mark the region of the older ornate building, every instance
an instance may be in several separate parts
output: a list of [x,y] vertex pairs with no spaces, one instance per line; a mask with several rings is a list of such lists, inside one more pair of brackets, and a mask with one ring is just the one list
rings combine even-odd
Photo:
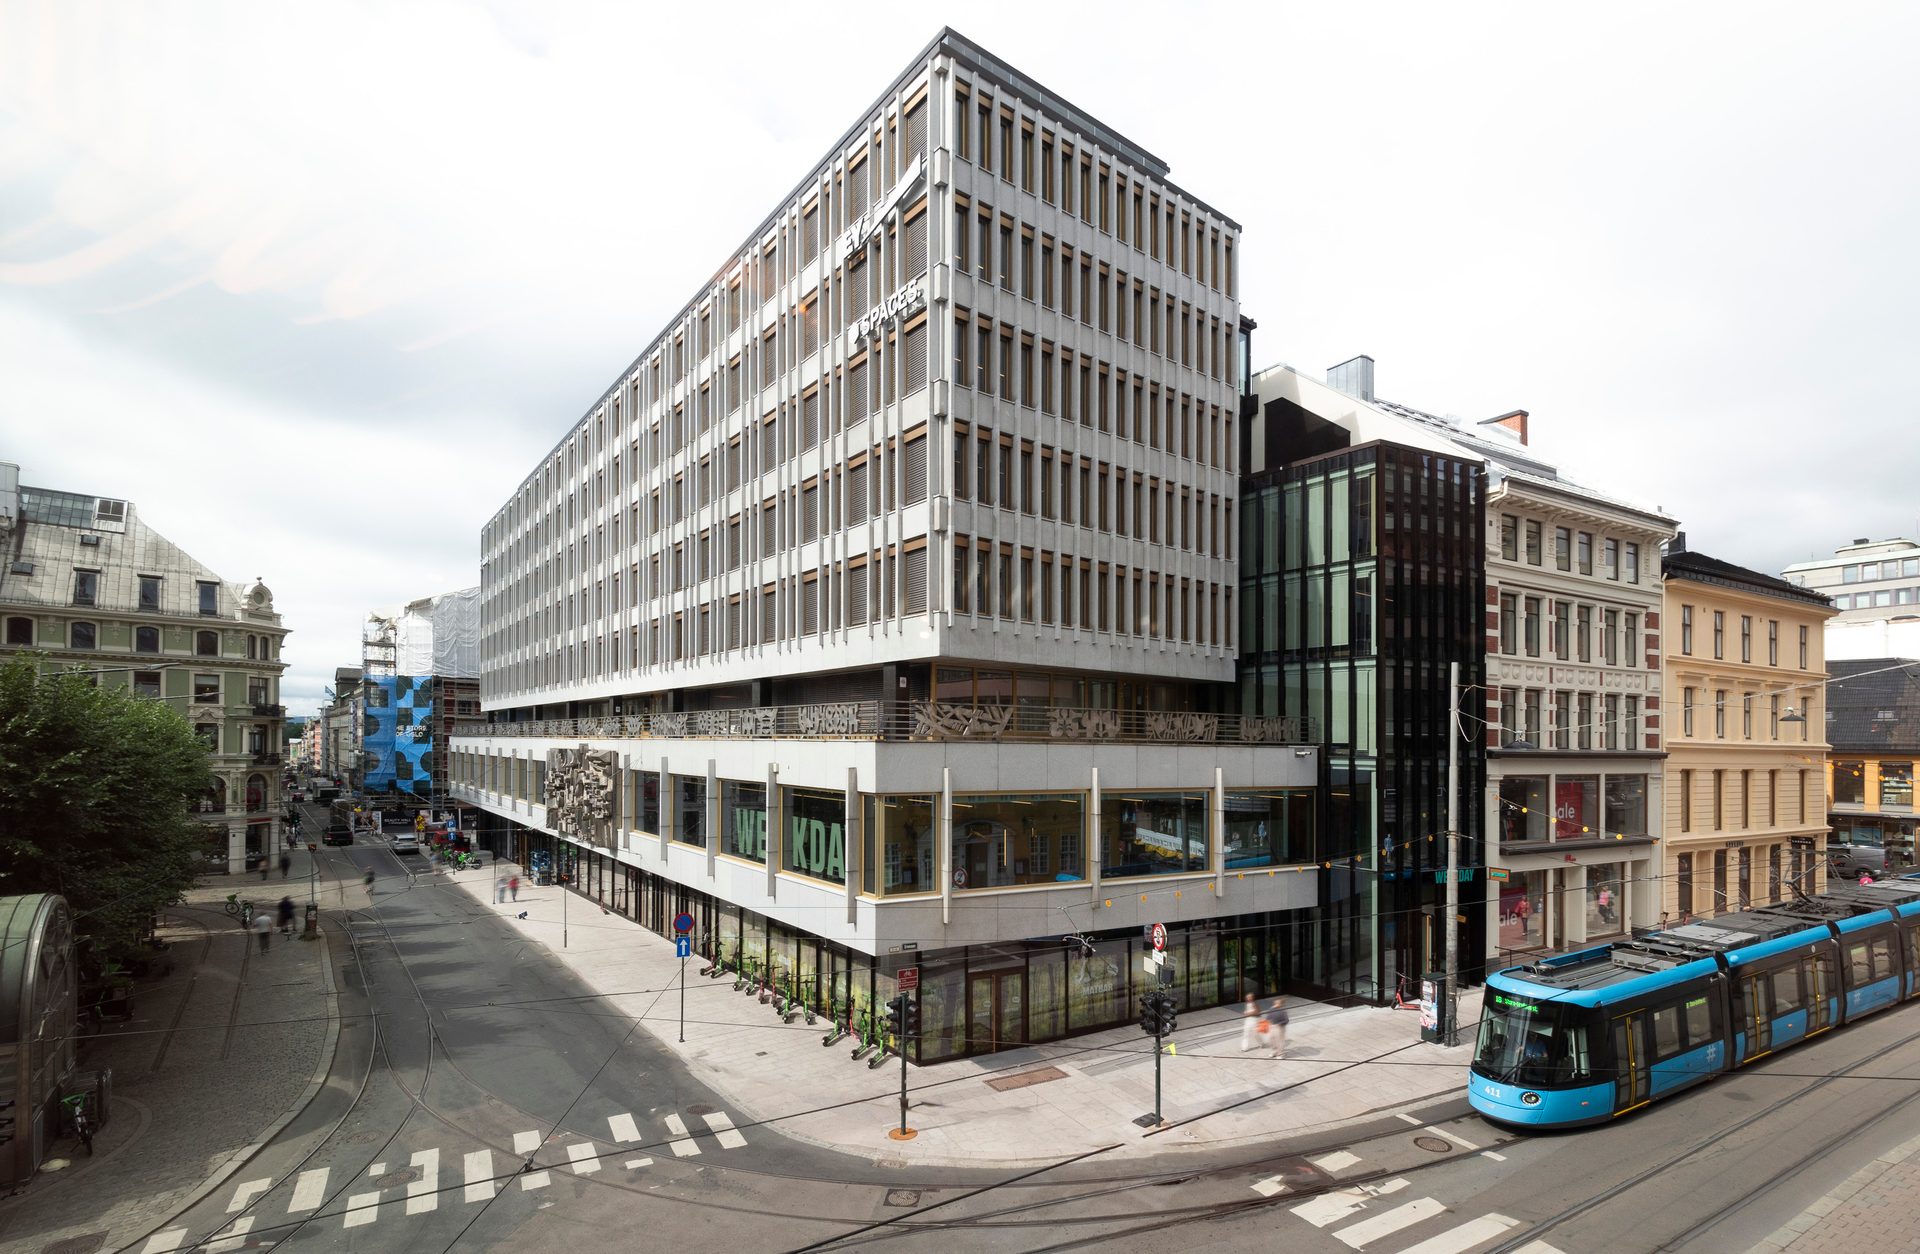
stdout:
[[0,571],[0,655],[31,649],[45,656],[47,664],[96,674],[101,683],[131,687],[141,697],[166,702],[184,716],[209,747],[215,784],[198,808],[208,828],[208,861],[216,869],[241,871],[253,857],[271,856],[280,843],[285,708],[280,702],[282,625],[270,591],[262,581],[228,582],[141,521],[133,502],[20,485],[18,467],[0,462],[0,537],[6,551]]

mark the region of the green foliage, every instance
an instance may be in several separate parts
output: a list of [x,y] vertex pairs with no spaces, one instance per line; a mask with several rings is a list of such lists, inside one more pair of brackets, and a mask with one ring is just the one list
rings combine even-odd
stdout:
[[212,783],[207,750],[183,718],[163,702],[136,699],[126,687],[97,686],[86,676],[39,671],[37,657],[20,654],[0,666],[0,866],[7,870],[0,893],[52,892],[65,896],[76,913],[76,932],[97,942],[95,957],[103,962],[131,952],[144,937],[152,914],[177,898],[201,869],[206,829],[189,815],[189,807]]

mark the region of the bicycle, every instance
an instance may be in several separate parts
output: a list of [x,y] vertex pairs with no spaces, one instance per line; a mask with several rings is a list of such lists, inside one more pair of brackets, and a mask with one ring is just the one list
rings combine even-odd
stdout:
[[91,1094],[84,1091],[62,1098],[62,1104],[67,1112],[69,1125],[74,1133],[81,1141],[88,1155],[93,1155],[94,1123],[91,1112]]
[[237,917],[243,926],[249,926],[254,912],[254,908],[251,902],[240,898],[236,892],[228,895],[223,911],[230,917]]

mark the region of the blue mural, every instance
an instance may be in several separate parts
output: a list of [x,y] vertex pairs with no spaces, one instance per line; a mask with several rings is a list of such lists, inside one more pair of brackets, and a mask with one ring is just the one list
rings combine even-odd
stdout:
[[432,676],[375,677],[366,688],[367,703],[363,728],[363,746],[366,756],[365,788],[368,793],[408,793],[424,797],[431,795],[433,687]]

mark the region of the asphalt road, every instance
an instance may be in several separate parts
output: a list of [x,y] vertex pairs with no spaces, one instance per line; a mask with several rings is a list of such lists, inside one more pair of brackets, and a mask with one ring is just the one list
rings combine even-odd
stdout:
[[[1487,1126],[1458,1101],[1318,1140],[1111,1166],[1096,1157],[1045,1172],[929,1171],[811,1148],[747,1120],[486,907],[439,882],[426,863],[361,836],[355,846],[318,851],[344,1021],[333,1073],[318,1099],[246,1167],[185,1217],[183,1249],[236,1250],[270,1243],[317,1250],[592,1250],[630,1245],[747,1252],[862,1246],[1036,1251],[1098,1248],[1341,1251],[1719,1251],[1744,1249],[1901,1139],[1920,1104],[1920,1040],[1920,1005],[1889,1012],[1601,1129],[1532,1137]],[[378,876],[370,901],[359,880],[368,868]]]

